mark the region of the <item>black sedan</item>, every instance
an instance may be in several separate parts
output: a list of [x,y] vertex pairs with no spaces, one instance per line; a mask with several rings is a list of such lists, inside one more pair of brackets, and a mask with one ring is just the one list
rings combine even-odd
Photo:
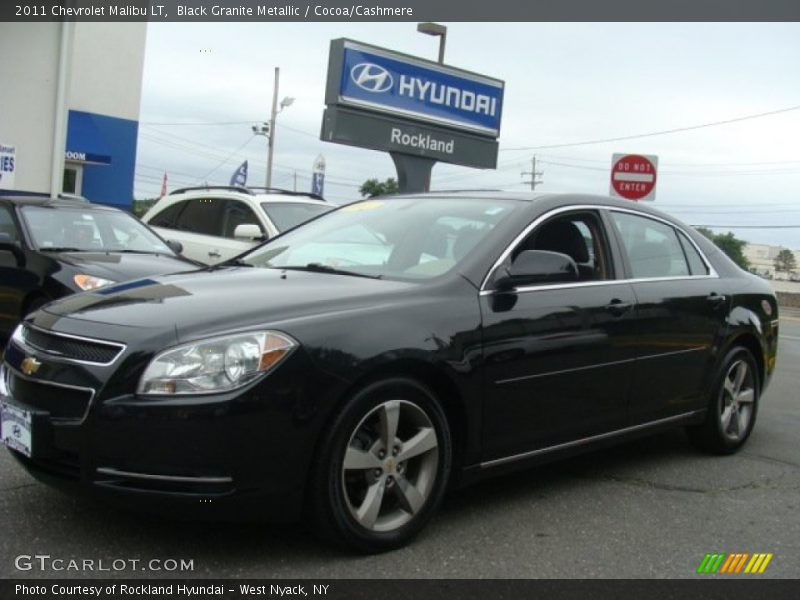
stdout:
[[190,270],[198,264],[177,255],[178,246],[168,243],[132,216],[118,209],[91,204],[85,201],[28,197],[20,198],[0,198],[0,340],[5,340],[23,317],[51,300],[73,293],[93,289],[113,283],[150,275]]
[[270,241],[228,263],[210,270],[144,279],[62,299],[29,316],[15,331],[3,363],[3,437],[15,457],[37,478],[69,489],[90,490],[138,508],[215,518],[307,519],[323,534],[360,551],[382,551],[404,544],[429,521],[448,487],[675,426],[683,426],[699,448],[722,455],[738,450],[752,432],[761,396],[775,368],[778,334],[777,303],[767,283],[741,270],[696,231],[651,208],[602,196],[450,193],[367,200],[340,208]]

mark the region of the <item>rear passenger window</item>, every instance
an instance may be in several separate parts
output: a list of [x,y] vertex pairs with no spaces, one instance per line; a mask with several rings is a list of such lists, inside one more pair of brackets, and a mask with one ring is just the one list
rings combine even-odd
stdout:
[[187,206],[179,215],[175,228],[179,230],[199,234],[221,236],[223,232],[223,211],[226,201],[218,198],[199,198],[187,201]]
[[630,263],[633,278],[648,278],[688,276],[690,273],[685,254],[675,229],[669,225],[649,218],[613,211],[612,217],[618,228]]
[[178,202],[167,207],[154,215],[148,222],[149,225],[156,227],[175,229],[178,216],[183,208],[186,206],[186,201],[182,202]]
[[708,267],[693,244],[681,231],[677,233],[686,256],[692,275],[697,276],[708,275],[709,273]]

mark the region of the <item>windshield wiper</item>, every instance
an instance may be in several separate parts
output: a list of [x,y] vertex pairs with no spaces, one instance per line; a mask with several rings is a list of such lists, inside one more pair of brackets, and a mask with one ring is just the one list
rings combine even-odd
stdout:
[[124,253],[137,254],[150,255],[169,256],[169,254],[163,252],[159,252],[154,250],[143,250],[123,249],[119,249],[107,248],[105,249],[98,250],[99,252],[112,253]]
[[95,251],[93,250],[85,249],[74,247],[41,247],[38,251],[47,252],[84,252]]
[[232,266],[241,267],[252,267],[256,266],[243,260],[239,258],[235,258],[216,264],[217,265],[212,265],[212,269],[221,268]]
[[345,270],[320,263],[313,262],[304,265],[273,267],[285,270],[290,270],[305,271],[319,273],[326,273],[377,279],[382,279],[383,275],[374,275]]

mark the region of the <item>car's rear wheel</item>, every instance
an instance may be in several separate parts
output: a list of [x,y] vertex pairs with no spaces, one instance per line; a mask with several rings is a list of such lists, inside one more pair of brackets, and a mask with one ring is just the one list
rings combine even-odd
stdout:
[[380,381],[366,387],[352,397],[337,416],[322,444],[312,477],[311,503],[317,525],[327,537],[361,552],[380,552],[399,547],[411,539],[430,519],[442,498],[450,471],[452,453],[450,433],[445,415],[435,397],[426,387],[412,380],[399,378]]
[[696,446],[705,451],[720,454],[729,454],[735,452],[746,442],[754,427],[759,399],[759,381],[756,363],[751,353],[745,347],[736,347],[727,354],[714,386],[709,403],[708,411],[705,421],[701,424],[687,429],[690,439]]

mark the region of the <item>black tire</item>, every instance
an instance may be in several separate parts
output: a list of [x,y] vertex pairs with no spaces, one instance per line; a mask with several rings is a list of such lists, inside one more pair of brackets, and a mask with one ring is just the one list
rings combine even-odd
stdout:
[[[722,362],[710,393],[707,415],[703,423],[693,426],[687,427],[687,434],[693,445],[704,452],[723,455],[732,454],[744,445],[749,437],[755,424],[760,394],[760,381],[756,362],[749,350],[737,345],[729,351]],[[736,387],[737,374],[741,368],[747,369],[742,382]],[[746,424],[742,425],[743,412],[747,410]]]
[[[323,436],[312,472],[308,494],[311,517],[317,532],[330,541],[362,553],[384,552],[405,545],[428,523],[442,500],[451,469],[452,443],[447,419],[433,393],[425,386],[411,379],[393,378],[375,382],[358,391],[345,403]],[[397,422],[395,442],[386,452],[383,441],[390,429],[395,413]],[[375,504],[369,498],[377,498],[377,508],[371,511]],[[354,466],[353,457],[359,458],[358,465]],[[350,468],[345,468],[346,456]]]

